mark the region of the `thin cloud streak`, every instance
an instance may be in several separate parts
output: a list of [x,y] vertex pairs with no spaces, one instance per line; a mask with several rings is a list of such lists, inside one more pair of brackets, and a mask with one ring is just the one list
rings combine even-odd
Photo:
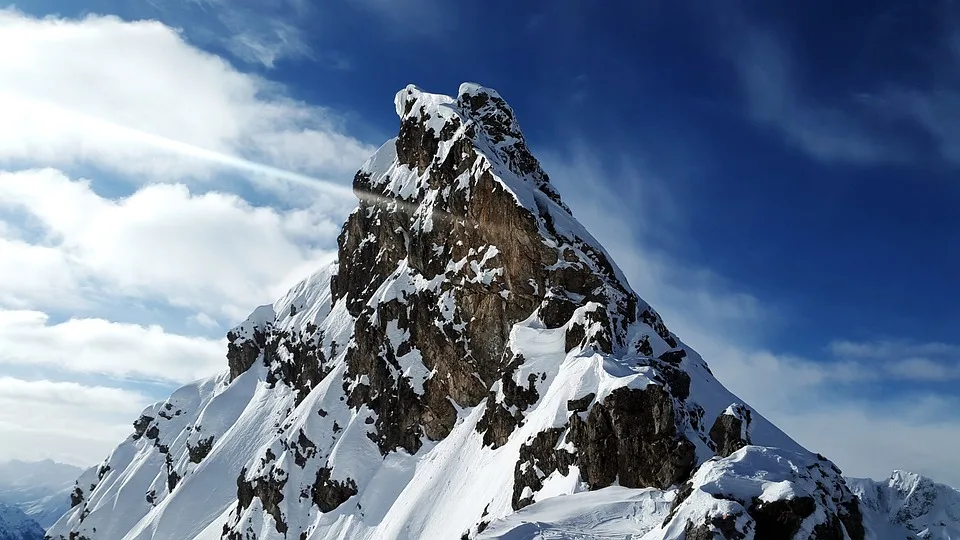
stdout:
[[867,129],[858,115],[848,109],[831,108],[805,98],[800,82],[795,79],[791,56],[782,42],[770,33],[756,29],[746,31],[733,55],[733,62],[739,76],[749,115],[753,121],[777,131],[786,142],[820,161],[831,163],[869,164],[902,161],[905,157],[894,142],[878,136]]
[[[14,100],[27,107],[33,107],[46,113],[54,111],[59,115],[87,124],[93,129],[97,129],[114,136],[147,145],[166,152],[193,159],[200,160],[233,169],[283,181],[315,190],[324,194],[349,200],[358,198],[372,204],[396,205],[410,212],[418,210],[419,206],[393,197],[388,197],[372,192],[356,190],[338,183],[314,177],[228,154],[207,149],[189,143],[150,133],[77,111],[67,109],[56,104],[25,97],[0,94],[0,100]],[[434,209],[435,216],[459,217]]]
[[309,187],[330,195],[346,198],[354,198],[353,189],[337,183],[290,171],[231,155],[203,148],[189,143],[150,133],[77,111],[67,109],[56,104],[25,97],[6,94],[0,94],[1,100],[13,100],[27,107],[33,107],[40,111],[55,111],[59,115],[84,123],[95,129],[100,129],[112,135],[141,143],[158,149],[189,158],[201,160],[231,168],[279,179],[299,185]]

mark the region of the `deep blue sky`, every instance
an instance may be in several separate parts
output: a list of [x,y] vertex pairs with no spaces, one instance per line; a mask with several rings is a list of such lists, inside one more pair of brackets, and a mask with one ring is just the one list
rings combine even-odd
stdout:
[[[734,2],[690,1],[598,2],[559,0],[547,2],[450,2],[443,0],[339,0],[312,4],[306,0],[85,0],[38,0],[16,5],[32,15],[115,14],[127,20],[156,19],[181,29],[191,44],[221,56],[241,70],[280,83],[291,97],[334,110],[347,134],[377,146],[398,130],[392,96],[409,82],[437,93],[454,93],[463,80],[495,87],[516,110],[530,145],[540,155],[576,213],[593,192],[604,193],[629,236],[642,238],[643,253],[663,255],[676,267],[707,274],[713,287],[753,297],[763,308],[738,339],[781,355],[837,364],[852,358],[861,367],[915,357],[933,360],[950,376],[917,376],[906,382],[890,376],[831,390],[882,401],[891,395],[957,400],[960,363],[957,331],[960,323],[960,113],[960,6],[946,0],[915,2]],[[295,44],[268,66],[242,56],[226,44],[232,32],[270,30],[273,23],[294,31]],[[829,345],[840,340],[875,344],[874,353],[843,355]],[[581,182],[556,166],[584,165],[583,155],[593,167]],[[635,284],[641,297],[658,295]]]
[[[404,26],[387,30],[352,6],[332,5],[316,16],[315,49],[339,51],[351,69],[332,71],[307,60],[280,63],[271,77],[288,83],[298,96],[355,112],[369,127],[371,140],[392,134],[397,124],[388,96],[410,81],[438,92],[452,92],[461,80],[476,80],[498,89],[515,106],[533,147],[562,147],[570,137],[582,138],[595,148],[641,154],[649,167],[670,181],[682,203],[684,240],[668,247],[679,256],[740,284],[759,296],[797,312],[781,337],[800,349],[823,346],[803,338],[815,332],[821,339],[872,339],[883,335],[949,342],[960,324],[956,293],[960,290],[960,202],[957,163],[940,156],[930,134],[899,113],[863,104],[901,87],[930,92],[942,86],[958,89],[960,63],[948,48],[960,10],[946,2],[778,3],[741,4],[737,10],[712,8],[713,2],[669,2],[607,3],[562,1],[548,3],[486,2],[428,17],[419,36]],[[854,125],[857,135],[904,153],[903,159],[867,158],[819,159],[791,142],[774,127],[753,120],[738,69],[754,32],[770,35],[782,50],[781,61],[790,63],[791,92],[810,107],[837,109]],[[610,177],[610,188],[617,191],[622,178]]]

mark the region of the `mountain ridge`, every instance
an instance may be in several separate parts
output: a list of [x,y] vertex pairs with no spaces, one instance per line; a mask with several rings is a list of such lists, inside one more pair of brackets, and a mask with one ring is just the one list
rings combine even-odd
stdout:
[[44,538],[44,530],[40,525],[15,506],[0,503],[0,540],[40,540]]
[[929,540],[954,540],[960,537],[960,490],[937,482],[925,476],[896,469],[886,480],[879,480],[859,478],[847,478],[852,490],[860,498],[866,520],[871,521],[876,529],[892,537],[896,535]]
[[36,462],[15,460],[0,463],[0,503],[15,506],[44,528],[51,527],[70,507],[70,495],[76,478],[85,470],[72,465],[60,463],[48,459]]
[[[361,203],[348,217],[338,238],[338,260],[302,281],[274,304],[261,306],[228,334],[227,371],[184,387],[142,413],[129,439],[76,483],[72,510],[48,532],[58,540],[168,539],[475,538],[490,534],[486,527],[565,496],[654,509],[632,525],[631,533],[649,540],[777,538],[867,538],[859,503],[834,464],[808,451],[723,387],[700,356],[671,333],[655,310],[636,294],[604,248],[577,222],[526,145],[514,113],[497,92],[466,82],[455,97],[426,93],[411,84],[394,99],[401,129],[358,170],[353,187]],[[639,499],[617,490],[638,489]]]

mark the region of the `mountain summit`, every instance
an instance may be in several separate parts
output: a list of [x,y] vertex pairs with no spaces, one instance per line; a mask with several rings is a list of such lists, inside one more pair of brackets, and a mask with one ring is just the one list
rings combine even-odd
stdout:
[[611,532],[649,539],[865,539],[859,503],[832,462],[801,447],[717,382],[702,358],[673,335],[653,308],[637,296],[607,252],[573,217],[524,140],[514,112],[496,91],[474,84],[463,84],[455,97],[431,94],[410,85],[395,95],[401,130],[360,168],[352,183],[360,201],[341,229],[337,261],[304,280],[274,304],[262,306],[229,334],[228,371],[179,389],[167,400],[145,410],[130,436],[99,466],[83,474],[73,492],[74,508],[47,533],[51,538],[69,540],[163,539],[180,540],[530,538],[553,526],[561,537],[593,537]]

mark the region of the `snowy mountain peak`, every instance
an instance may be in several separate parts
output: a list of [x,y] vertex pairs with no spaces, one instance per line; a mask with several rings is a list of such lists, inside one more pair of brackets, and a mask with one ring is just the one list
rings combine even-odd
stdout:
[[506,143],[523,142],[523,136],[513,110],[496,90],[474,83],[462,83],[456,97],[428,93],[411,84],[396,94],[395,100],[396,110],[401,121],[424,122],[427,129],[432,129],[438,137],[445,128],[455,130],[462,127],[472,123],[475,131],[482,131],[485,136],[498,143]]
[[[661,539],[762,538],[766,519],[786,519],[809,538],[863,538],[857,504],[834,465],[807,451],[721,386],[699,355],[672,334],[655,310],[635,294],[607,252],[573,217],[526,146],[514,112],[495,91],[468,82],[454,99],[409,86],[396,95],[400,134],[382,146],[353,177],[360,201],[338,236],[338,261],[304,280],[274,304],[260,307],[228,334],[228,372],[185,387],[142,413],[131,435],[100,466],[85,473],[74,490],[74,509],[51,529],[51,538],[248,540],[348,538],[475,538],[494,522],[563,495],[614,488],[649,490],[649,497],[595,497],[615,505],[675,503],[674,510],[642,531]],[[771,487],[760,481],[768,472],[775,468],[780,481]],[[719,493],[724,486],[748,485],[751,490]],[[706,504],[723,494],[730,503]]]
[[427,93],[411,84],[396,95],[395,104],[401,122],[399,135],[384,145],[361,169],[357,177],[370,176],[367,181],[353,182],[359,197],[385,197],[418,203],[437,197],[430,192],[443,189],[442,199],[449,200],[452,191],[457,191],[462,198],[470,198],[473,191],[464,185],[466,175],[477,177],[486,174],[492,176],[497,187],[508,190],[521,205],[535,213],[560,210],[569,216],[569,210],[562,202],[539,163],[528,149],[513,110],[496,91],[474,83],[463,83],[456,97]]
[[960,540],[960,491],[918,474],[897,470],[885,481],[880,482],[869,479],[847,479],[852,491],[860,498],[865,518],[878,532],[877,538],[915,538],[927,540]]

